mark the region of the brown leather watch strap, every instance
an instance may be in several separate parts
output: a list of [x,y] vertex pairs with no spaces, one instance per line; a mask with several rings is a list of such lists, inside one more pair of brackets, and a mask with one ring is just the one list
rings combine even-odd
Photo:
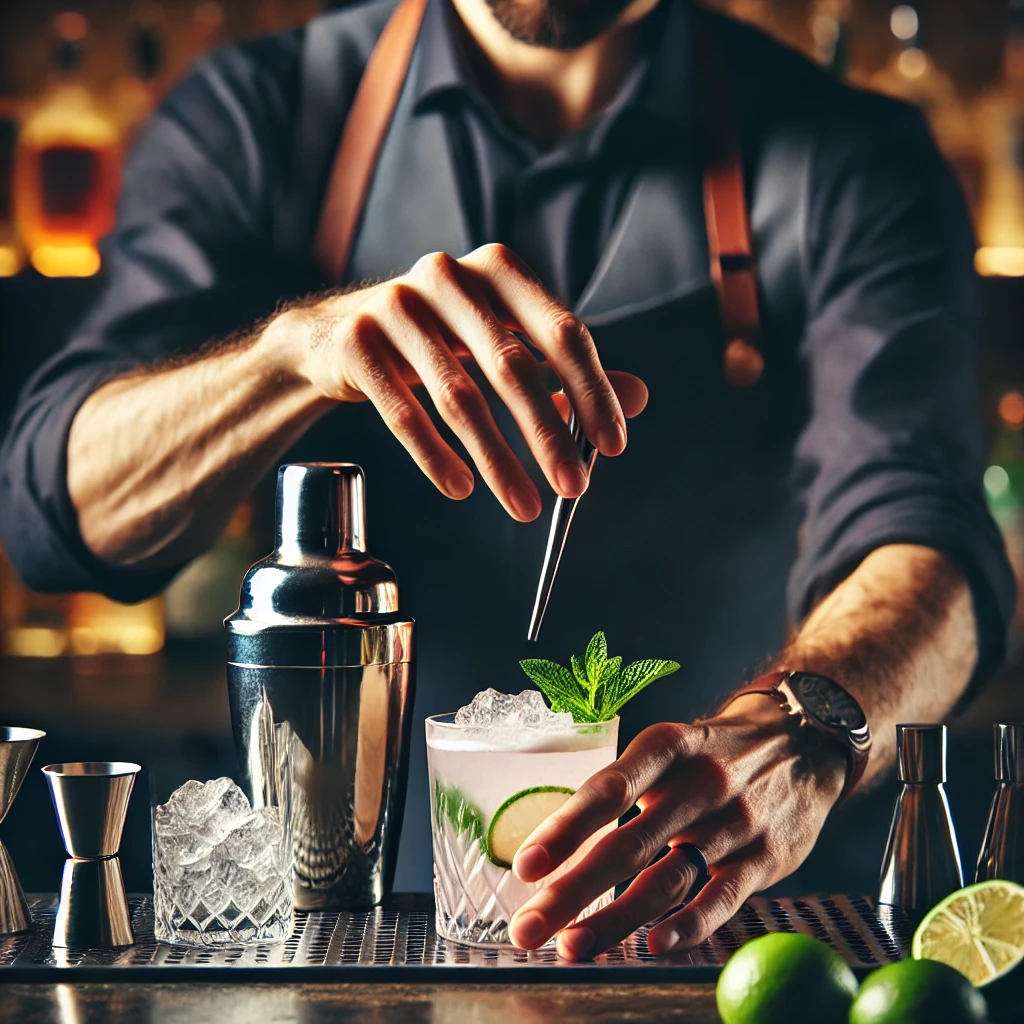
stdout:
[[314,258],[327,279],[338,284],[342,283],[381,147],[403,87],[428,0],[402,0],[387,23],[368,61],[349,112],[330,175],[314,244]]
[[703,194],[710,261],[710,274],[717,293],[721,320],[725,336],[724,367],[727,379],[737,387],[749,386],[759,378],[764,368],[763,358],[757,346],[760,323],[756,272],[744,185],[742,160],[732,85],[714,27],[705,18],[699,46],[700,79],[698,89],[703,102],[704,154]]

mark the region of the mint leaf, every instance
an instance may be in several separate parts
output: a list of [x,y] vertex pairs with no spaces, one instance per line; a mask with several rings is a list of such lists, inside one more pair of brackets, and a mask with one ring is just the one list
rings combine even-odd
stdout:
[[554,712],[569,712],[577,723],[593,723],[612,719],[627,702],[652,682],[678,670],[679,664],[671,660],[644,659],[622,668],[622,657],[608,658],[606,635],[600,631],[591,638],[583,657],[572,655],[569,668],[541,659],[529,659],[519,662],[523,670],[545,696]]
[[678,670],[680,666],[678,662],[667,660],[645,659],[636,662],[619,671],[616,677],[607,687],[602,708],[602,718],[611,718],[630,700],[651,683]]
[[589,700],[589,696],[570,670],[556,663],[540,659],[529,659],[519,662],[522,669],[544,695],[554,711],[572,713],[575,722],[594,722],[598,720],[596,713]]
[[465,796],[457,786],[447,786],[438,781],[435,787],[435,801],[438,817],[447,819],[458,833],[468,834],[470,840],[482,839],[484,834],[483,818],[480,812]]
[[584,665],[583,661],[576,655],[572,655],[571,660],[572,670],[576,680],[585,690],[589,691],[591,687],[587,669]]
[[608,658],[606,635],[603,631],[598,631],[592,638],[588,644],[585,655],[586,674],[594,687],[602,680],[602,669]]

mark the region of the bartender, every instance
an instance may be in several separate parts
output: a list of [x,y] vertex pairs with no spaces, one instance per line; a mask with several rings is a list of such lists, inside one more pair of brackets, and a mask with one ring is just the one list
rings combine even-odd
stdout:
[[[563,956],[585,959],[682,902],[708,867],[704,888],[649,933],[656,953],[699,944],[751,895],[797,869],[832,810],[892,767],[896,722],[942,720],[1000,661],[1014,593],[1002,543],[981,496],[982,443],[975,408],[972,236],[963,203],[918,114],[890,100],[846,88],[765,36],[680,0],[403,0],[373,0],[317,18],[303,29],[222,49],[202,61],[154,115],[127,167],[116,229],[104,244],[104,292],[66,347],[24,390],[2,453],[2,541],[27,584],[41,590],[98,590],[125,602],[152,595],[216,538],[234,509],[281,460],[357,461],[367,470],[370,549],[397,568],[404,608],[419,620],[419,716],[455,709],[484,686],[520,690],[517,659],[540,652],[562,661],[601,627],[616,655],[677,658],[683,669],[632,702],[623,725],[632,741],[520,849],[514,868],[527,881],[544,877],[594,831],[638,805],[641,811],[516,914],[510,932],[520,946],[535,949],[610,886],[634,879],[617,901],[559,936]],[[544,503],[583,494],[538,648],[523,640],[544,541]],[[429,815],[422,776],[413,781],[397,877],[406,889],[429,886]],[[553,375],[600,455],[590,480],[546,375]]]

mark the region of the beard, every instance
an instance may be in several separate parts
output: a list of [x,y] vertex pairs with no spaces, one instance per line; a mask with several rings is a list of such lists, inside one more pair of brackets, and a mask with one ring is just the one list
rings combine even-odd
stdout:
[[563,51],[576,49],[595,39],[613,23],[632,0],[486,0],[498,23],[516,40],[530,45]]

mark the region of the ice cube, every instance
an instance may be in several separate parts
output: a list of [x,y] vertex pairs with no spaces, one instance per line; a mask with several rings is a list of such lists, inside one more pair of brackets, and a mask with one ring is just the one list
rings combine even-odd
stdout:
[[538,731],[562,733],[571,731],[574,721],[571,714],[554,712],[547,705],[540,691],[527,689],[516,695],[501,693],[493,689],[488,689],[477,694],[470,703],[456,711],[455,724],[485,728],[493,728]]

